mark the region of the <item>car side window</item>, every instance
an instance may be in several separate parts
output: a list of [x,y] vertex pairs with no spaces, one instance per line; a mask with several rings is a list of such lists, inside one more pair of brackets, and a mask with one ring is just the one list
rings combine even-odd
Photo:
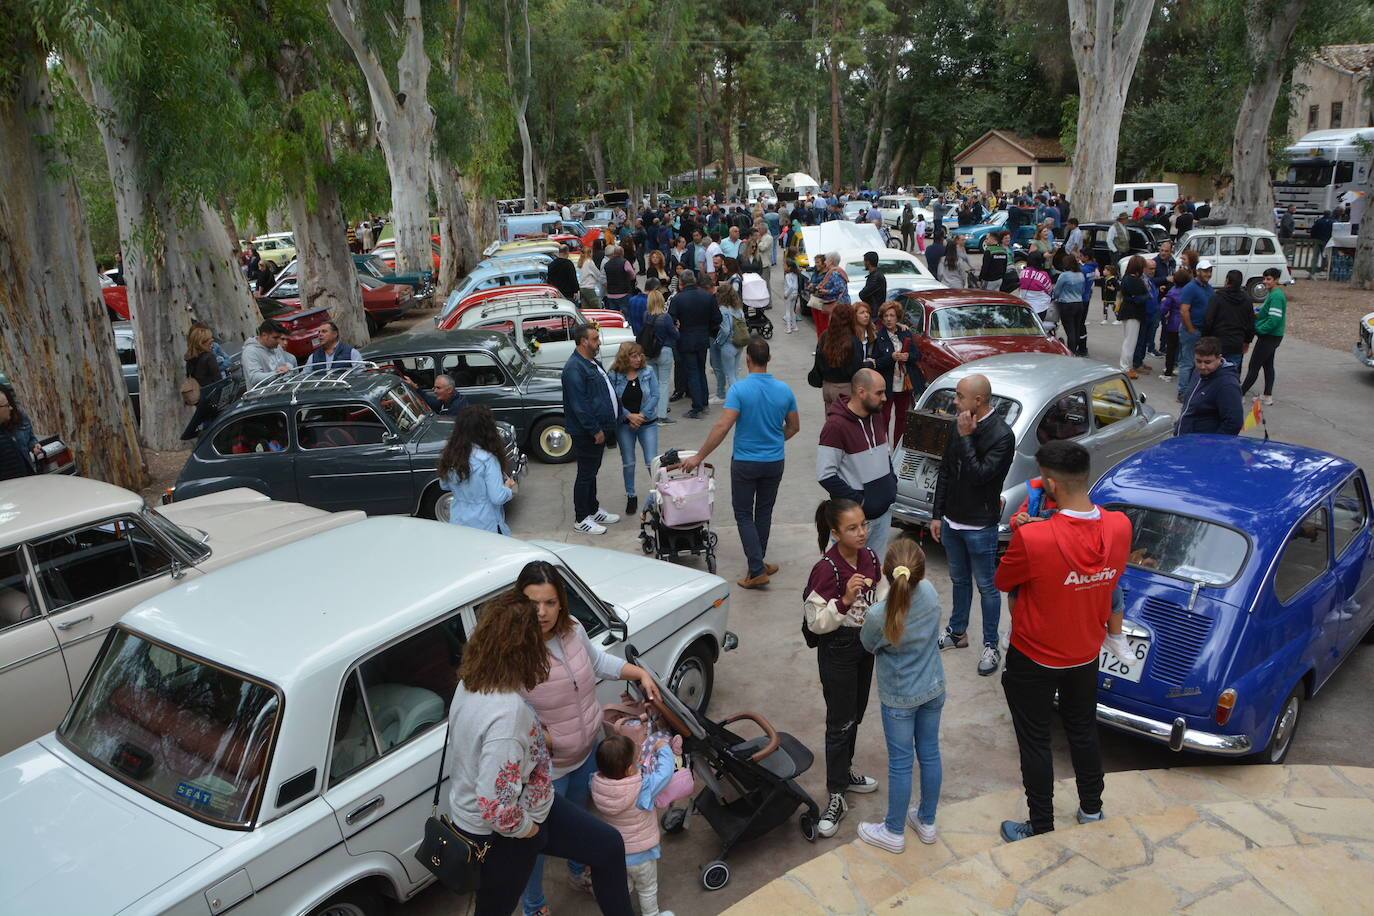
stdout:
[[1150,200],[1153,196],[1154,188],[1138,188],[1133,190],[1133,199],[1137,202],[1144,202]]
[[475,387],[483,387],[498,386],[504,383],[504,376],[494,357],[484,352],[449,353],[442,358],[441,369],[453,379],[456,387],[460,389]]
[[1316,508],[1304,518],[1291,534],[1277,565],[1274,584],[1274,592],[1279,601],[1285,603],[1315,579],[1328,568],[1329,562],[1327,539],[1328,518],[1325,506]]
[[34,544],[31,548],[39,581],[46,597],[49,611],[54,612],[66,607],[165,573],[172,565],[172,557],[141,523],[129,518],[118,518],[87,527]]
[[1216,237],[1212,236],[1208,236],[1200,239],[1195,239],[1196,245],[1196,249],[1201,257],[1212,256],[1216,254]]
[[1087,433],[1089,429],[1087,402],[1084,393],[1080,391],[1063,395],[1052,403],[1037,428],[1037,438],[1040,444],[1058,440],[1074,439]]
[[1113,202],[1118,203],[1126,201],[1127,193],[1126,189],[1116,189],[1113,194]]
[[35,596],[31,594],[19,548],[0,551],[0,631],[39,615],[38,602]]
[[919,303],[904,305],[905,320],[914,335],[923,335],[925,331],[925,308]]
[[1129,417],[1134,413],[1135,405],[1129,386],[1123,377],[1115,376],[1096,383],[1091,390],[1092,411],[1098,427],[1102,428]]
[[336,720],[330,767],[329,785],[332,787],[379,756],[376,743],[359,687],[358,672],[349,673],[343,688]]
[[1272,239],[1265,237],[1259,237],[1254,240],[1254,254],[1259,255],[1271,255],[1276,253],[1276,247]]
[[279,412],[246,415],[227,424],[215,435],[212,444],[214,451],[222,457],[284,451],[289,444],[286,414]]
[[1348,546],[1366,526],[1368,522],[1367,500],[1363,480],[1357,475],[1346,482],[1336,493],[1333,499],[1333,522],[1334,552],[1336,556],[1340,556]]
[[575,323],[571,317],[554,315],[535,318],[526,318],[521,320],[522,332],[526,342],[532,339],[541,344],[571,341]]
[[396,373],[414,382],[419,388],[428,389],[433,388],[436,374],[433,357],[424,355],[392,357],[377,361],[379,368]]
[[583,593],[581,584],[563,570],[559,571],[564,577],[570,614],[580,622],[589,636],[594,636],[604,631],[606,627],[600,616],[593,609],[591,604]]
[[367,710],[383,755],[431,727],[443,722],[458,682],[458,673],[466,643],[466,634],[460,614],[454,613],[443,621],[419,632],[384,650],[362,664],[360,669]]
[[304,408],[297,411],[296,419],[298,440],[302,449],[323,449],[381,444],[388,428],[372,407],[365,404],[349,404]]
[[1223,256],[1243,256],[1250,254],[1250,240],[1249,236],[1231,235],[1221,236],[1219,243],[1219,254]]

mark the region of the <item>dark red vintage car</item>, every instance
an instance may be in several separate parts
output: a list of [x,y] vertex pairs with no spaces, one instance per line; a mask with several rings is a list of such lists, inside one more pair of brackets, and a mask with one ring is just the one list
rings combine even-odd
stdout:
[[[390,284],[369,275],[358,273],[358,277],[369,332],[374,333],[386,324],[406,314],[416,305],[414,290],[409,286],[402,284]],[[282,270],[276,283],[268,293],[268,297],[294,307],[300,307],[299,282],[297,276],[298,262],[294,261]],[[320,321],[329,318],[326,313]]]
[[263,318],[275,321],[287,330],[287,338],[282,347],[300,361],[305,359],[317,347],[321,345],[320,328],[329,317],[328,310],[323,308],[307,309],[301,308],[296,300],[282,300],[259,296],[256,301]]
[[1015,296],[998,292],[966,289],[942,289],[910,292],[899,295],[920,354],[920,368],[927,382],[962,364],[988,356],[1010,353],[1031,352],[1071,355],[1066,346],[1056,338],[1049,337],[1034,312],[1025,301]]

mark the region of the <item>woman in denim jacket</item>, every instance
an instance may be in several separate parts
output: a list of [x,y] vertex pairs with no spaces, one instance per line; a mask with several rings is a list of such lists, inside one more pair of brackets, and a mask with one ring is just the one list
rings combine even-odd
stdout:
[[654,368],[649,365],[642,347],[636,342],[624,342],[620,347],[608,376],[617,394],[619,413],[616,434],[622,460],[622,467],[627,498],[626,515],[637,511],[638,505],[635,490],[635,445],[639,444],[647,470],[658,450],[658,421],[659,385]]
[[[911,824],[922,843],[933,844],[936,839],[935,818],[942,778],[938,727],[945,698],[945,679],[938,647],[940,608],[934,587],[924,579],[926,556],[914,540],[906,536],[895,538],[888,547],[882,566],[890,587],[885,599],[869,609],[860,634],[863,647],[876,654],[876,670],[883,726],[888,749],[889,768],[887,817],[881,823],[860,823],[857,834],[866,843],[896,854],[904,851],[906,822]],[[909,808],[913,757],[920,759],[920,798],[918,806]]]

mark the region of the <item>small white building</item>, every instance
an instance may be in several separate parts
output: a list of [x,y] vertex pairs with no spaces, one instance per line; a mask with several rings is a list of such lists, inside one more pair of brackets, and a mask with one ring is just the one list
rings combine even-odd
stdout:
[[1289,144],[1297,143],[1300,138],[1314,131],[1374,127],[1374,105],[1370,97],[1371,74],[1374,70],[1374,44],[1344,44],[1323,47],[1314,58],[1295,67],[1288,128]]

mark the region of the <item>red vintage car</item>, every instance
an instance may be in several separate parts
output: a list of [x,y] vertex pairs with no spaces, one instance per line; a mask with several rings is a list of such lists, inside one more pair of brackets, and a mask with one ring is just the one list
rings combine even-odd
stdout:
[[287,330],[287,338],[282,347],[302,362],[317,347],[321,345],[320,328],[329,317],[328,310],[323,308],[301,309],[296,300],[273,299],[266,297],[257,297],[256,302],[263,318],[275,321]]
[[919,353],[919,366],[927,382],[960,365],[983,357],[1006,353],[1031,352],[1072,355],[1060,340],[1049,336],[1030,306],[1022,298],[999,292],[968,289],[941,289],[909,292],[899,295]]
[[[546,299],[562,299],[561,293],[553,287],[542,284],[528,284],[502,287],[480,291],[463,299],[453,312],[443,318],[437,326],[437,330],[452,330],[459,327],[464,313],[478,307],[495,304]],[[629,327],[623,313],[609,309],[581,309],[582,315],[600,327]]]
[[[369,333],[374,333],[386,324],[408,313],[415,305],[414,289],[407,285],[386,283],[372,276],[359,273],[358,277]],[[268,293],[268,297],[296,308],[300,306],[299,282],[296,274],[298,262],[292,262],[282,271],[277,282]],[[321,320],[328,319],[327,313]]]

